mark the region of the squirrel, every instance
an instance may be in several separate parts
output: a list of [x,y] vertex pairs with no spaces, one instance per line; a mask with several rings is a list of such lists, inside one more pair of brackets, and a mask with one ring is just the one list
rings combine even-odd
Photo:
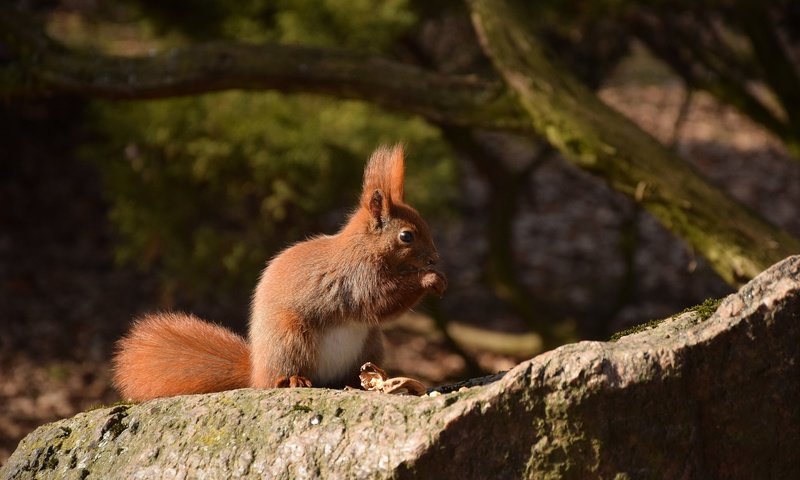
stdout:
[[139,401],[160,397],[221,391],[240,388],[321,387],[358,386],[358,367],[367,361],[380,362],[383,355],[383,336],[379,324],[397,317],[417,304],[427,292],[442,296],[447,284],[444,274],[435,268],[439,257],[427,224],[415,209],[404,202],[404,155],[402,146],[392,147],[380,147],[371,156],[364,171],[363,188],[358,206],[337,234],[317,236],[290,246],[269,261],[262,273],[252,298],[248,340],[222,327],[184,313],[159,313],[147,315],[135,321],[129,333],[118,342],[113,361],[113,382],[123,398]]

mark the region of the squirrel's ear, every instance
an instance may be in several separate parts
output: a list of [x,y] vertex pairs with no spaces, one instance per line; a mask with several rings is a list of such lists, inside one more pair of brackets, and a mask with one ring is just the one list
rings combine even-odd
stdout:
[[362,206],[369,210],[375,190],[381,190],[382,202],[390,206],[394,204],[403,202],[404,186],[404,166],[403,149],[400,144],[393,147],[380,147],[373,153],[368,162],[364,174],[364,181],[361,202]]
[[367,208],[373,225],[378,229],[382,228],[385,220],[388,219],[390,209],[389,200],[381,189],[375,189],[371,194]]

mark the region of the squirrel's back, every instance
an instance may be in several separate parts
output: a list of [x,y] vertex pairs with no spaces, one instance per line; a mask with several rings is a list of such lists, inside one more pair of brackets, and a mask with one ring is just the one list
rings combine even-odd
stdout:
[[206,393],[248,387],[250,380],[250,355],[246,340],[223,327],[201,320],[191,315],[176,313],[159,313],[149,315],[137,320],[130,332],[118,343],[114,361],[114,382],[122,397],[127,399],[140,400],[185,394]]

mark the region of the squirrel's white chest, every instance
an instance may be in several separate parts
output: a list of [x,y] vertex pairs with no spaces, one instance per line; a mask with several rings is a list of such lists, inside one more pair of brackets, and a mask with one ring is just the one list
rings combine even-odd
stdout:
[[359,359],[369,332],[369,326],[359,322],[350,322],[327,330],[323,333],[318,346],[317,364],[316,373],[311,379],[314,385],[325,385],[348,376],[356,376],[358,372],[356,363]]

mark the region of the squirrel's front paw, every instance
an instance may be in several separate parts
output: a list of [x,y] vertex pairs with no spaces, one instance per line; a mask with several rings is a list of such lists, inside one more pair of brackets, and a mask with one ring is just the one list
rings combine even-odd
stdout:
[[434,270],[424,272],[421,283],[422,287],[431,291],[438,296],[441,297],[446,289],[447,285],[447,280],[443,274]]
[[276,381],[275,388],[292,388],[311,387],[312,385],[311,381],[308,378],[296,375],[290,376],[280,376]]

